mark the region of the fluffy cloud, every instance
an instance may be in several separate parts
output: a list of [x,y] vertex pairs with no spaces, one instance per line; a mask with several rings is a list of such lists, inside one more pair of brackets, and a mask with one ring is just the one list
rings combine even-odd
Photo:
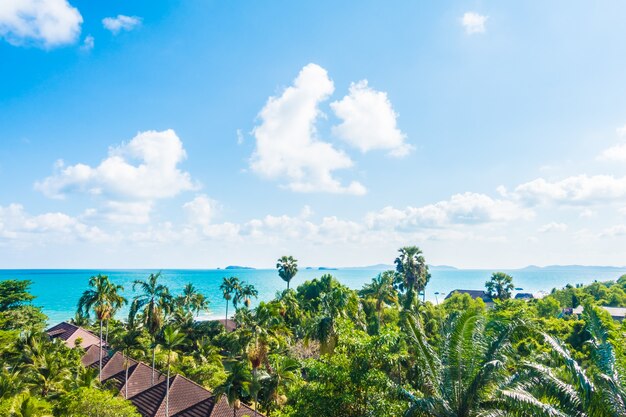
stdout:
[[410,230],[427,227],[441,227],[456,224],[481,224],[497,222],[504,222],[519,219],[527,219],[533,217],[533,212],[519,206],[511,201],[494,199],[485,194],[467,193],[453,195],[451,199],[420,207],[408,207],[404,209],[398,209],[391,207],[386,207],[379,211],[370,213],[366,216],[366,223],[368,227],[377,229],[394,228],[402,230]]
[[121,14],[116,17],[107,17],[102,20],[103,27],[115,34],[117,34],[121,31],[131,31],[136,27],[141,24],[141,18],[134,16],[126,16]]
[[192,200],[184,204],[183,208],[187,215],[188,220],[191,224],[204,225],[210,224],[219,208],[219,203],[205,195],[199,195]]
[[99,209],[89,209],[84,212],[81,218],[95,221],[102,220],[114,223],[137,224],[146,224],[150,222],[150,216],[154,203],[151,201],[130,202],[126,201],[122,202],[118,201],[108,201]]
[[516,198],[529,204],[546,203],[585,204],[591,204],[626,198],[626,177],[619,178],[609,175],[599,175],[593,176],[579,175],[566,178],[562,180],[551,182],[542,178],[537,179],[520,185],[516,187],[512,197]]
[[568,228],[567,224],[555,222],[551,222],[540,227],[538,230],[541,233],[559,232],[563,232],[567,230]]
[[481,15],[475,12],[466,12],[463,16],[461,20],[462,25],[465,29],[466,33],[469,34],[484,33],[486,30],[485,24],[488,18],[488,16]]
[[0,37],[4,37],[8,42],[14,45],[32,44],[48,48],[54,47],[75,42],[80,34],[83,18],[77,9],[69,4],[67,0],[9,0],[0,2]]
[[87,36],[86,36],[81,46],[81,50],[85,51],[89,51],[93,49],[95,45],[95,41],[93,36],[89,35]]
[[605,150],[599,155],[599,159],[608,161],[621,162],[626,162],[626,143],[622,144],[616,145]]
[[172,197],[183,191],[196,189],[197,185],[193,183],[189,174],[180,170],[177,166],[187,157],[182,143],[173,130],[149,131],[139,133],[128,143],[110,149],[108,157],[95,167],[80,163],[75,165],[65,166],[61,160],[57,165],[56,171],[53,175],[35,184],[35,188],[50,197],[61,198],[69,193],[78,192],[105,196],[115,200],[125,199],[148,200]]
[[337,149],[331,144],[318,139],[315,124],[320,115],[319,104],[327,99],[334,92],[334,85],[323,68],[314,64],[309,64],[300,71],[293,85],[289,87],[279,96],[270,98],[259,114],[261,124],[254,128],[253,134],[256,139],[256,148],[250,162],[251,170],[268,179],[285,179],[287,188],[299,192],[324,192],[353,194],[360,195],[366,192],[365,186],[355,181],[345,186],[332,174],[335,170],[348,168],[354,165],[349,156]]
[[385,92],[377,91],[368,86],[367,79],[356,83],[352,83],[349,90],[349,94],[339,101],[332,102],[330,106],[342,123],[332,128],[333,134],[353,146],[364,152],[377,149],[386,150],[393,156],[406,156],[413,147],[405,143],[406,135],[397,128],[397,116]]
[[46,213],[38,215],[31,215],[27,213],[22,205],[16,204],[12,204],[5,207],[0,206],[0,243],[4,240],[13,240],[17,241],[21,244],[44,241],[47,239],[51,242],[55,242],[60,238],[99,241],[106,239],[106,235],[98,228],[93,226],[89,226],[66,214],[57,212]]

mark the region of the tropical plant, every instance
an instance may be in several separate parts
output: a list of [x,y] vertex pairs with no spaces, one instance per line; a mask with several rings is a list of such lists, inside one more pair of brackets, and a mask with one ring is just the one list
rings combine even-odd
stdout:
[[234,305],[236,300],[238,304],[238,302],[243,300],[243,304],[248,308],[249,308],[251,301],[251,297],[258,298],[258,290],[254,286],[254,285],[243,282],[240,289],[233,300]]
[[78,312],[83,315],[88,316],[90,311],[93,310],[99,323],[100,342],[99,365],[99,372],[102,373],[103,337],[103,322],[108,322],[114,313],[127,300],[118,293],[123,290],[123,286],[112,284],[106,275],[99,274],[91,277],[88,284],[90,289],[84,291],[78,302]]
[[281,279],[287,283],[287,290],[290,286],[290,281],[294,278],[298,271],[297,260],[292,256],[283,256],[278,259],[276,266],[279,275]]
[[208,310],[209,304],[209,300],[201,293],[196,289],[192,283],[187,283],[183,289],[183,293],[176,299],[177,303],[186,311],[195,314],[196,316],[200,314],[200,312]]
[[298,361],[287,356],[278,355],[274,355],[270,357],[271,367],[271,371],[266,379],[262,389],[263,399],[262,403],[267,415],[270,416],[272,411],[280,407],[286,403],[287,399],[286,393],[291,383],[295,382],[298,378],[298,372],[300,365]]
[[509,275],[505,273],[501,272],[494,272],[489,280],[485,284],[487,291],[491,298],[495,299],[502,300],[510,299],[512,292],[514,288],[513,282],[513,278]]
[[228,327],[228,308],[229,302],[233,297],[237,295],[241,288],[241,284],[238,277],[224,277],[219,289],[222,291],[223,297],[226,301],[225,326]]
[[374,299],[376,304],[375,303],[379,326],[381,322],[381,314],[384,304],[389,305],[397,303],[398,299],[396,290],[393,287],[395,276],[394,271],[386,271],[373,278],[371,284],[366,284],[359,293],[362,297],[369,297]]
[[124,381],[124,398],[128,399],[128,382],[130,358],[137,353],[144,353],[145,349],[141,339],[142,332],[133,328],[122,334],[120,339],[116,341],[117,348],[123,353],[124,357],[125,378]]
[[423,292],[430,279],[430,274],[421,250],[416,246],[407,246],[399,249],[399,255],[394,261],[397,273],[396,284],[401,291],[405,291],[404,308],[409,311],[416,299],[416,296]]
[[162,273],[160,272],[156,274],[150,274],[147,281],[135,280],[133,284],[133,290],[139,287],[140,294],[134,297],[129,314],[129,327],[134,327],[134,323],[137,313],[141,312],[141,319],[145,327],[152,338],[152,371],[151,382],[154,386],[155,372],[156,338],[164,324],[166,315],[169,311],[171,296],[168,289],[165,285],[157,283]]
[[185,335],[181,333],[171,325],[167,325],[163,330],[162,340],[160,344],[161,347],[166,350],[167,358],[167,370],[165,406],[165,417],[169,417],[169,397],[170,377],[170,373],[173,350],[181,346],[186,342]]
[[223,384],[217,387],[214,392],[216,396],[216,402],[223,396],[225,396],[229,405],[233,410],[233,417],[236,417],[237,411],[241,406],[241,402],[242,398],[248,395],[250,391],[250,385],[252,378],[251,374],[246,362],[236,360],[226,364],[226,368],[228,372],[227,377]]

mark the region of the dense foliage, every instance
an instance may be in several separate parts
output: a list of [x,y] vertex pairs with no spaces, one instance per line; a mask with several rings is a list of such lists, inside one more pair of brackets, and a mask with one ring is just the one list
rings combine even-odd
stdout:
[[[556,289],[543,299],[513,300],[513,277],[495,272],[485,285],[496,301],[491,309],[480,299],[457,293],[436,305],[420,297],[431,278],[422,253],[416,246],[400,249],[395,270],[383,272],[358,291],[350,289],[328,274],[277,293],[275,298],[251,307],[251,299],[257,296],[256,288],[234,277],[225,277],[220,291],[235,313],[224,317],[237,328],[227,332],[221,322],[196,321],[195,316],[209,308],[207,299],[189,284],[181,294],[172,294],[155,273],[134,284],[134,295],[102,276],[93,277],[80,302],[75,322],[107,337],[111,348],[148,363],[167,374],[180,373],[223,396],[234,409],[244,402],[266,415],[282,417],[357,416],[626,416],[626,322],[615,321],[599,306],[626,306],[626,275],[613,282],[599,282]],[[0,416],[135,416],[132,405],[100,385],[96,372],[80,367],[80,353],[42,335],[44,316],[32,304],[27,281],[0,282]],[[277,263],[277,276],[289,283],[297,271],[297,260],[283,256]],[[121,321],[114,317],[124,303],[130,303],[130,316]],[[582,316],[571,314],[571,307],[585,306]],[[97,413],[93,410],[115,410],[115,414]]]

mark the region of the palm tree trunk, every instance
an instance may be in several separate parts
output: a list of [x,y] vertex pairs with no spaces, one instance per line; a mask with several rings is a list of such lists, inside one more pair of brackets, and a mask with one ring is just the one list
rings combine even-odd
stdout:
[[166,417],[169,417],[169,393],[170,365],[170,357],[171,351],[172,350],[168,351],[167,369],[166,390]]
[[105,340],[105,344],[108,344],[109,325],[109,320],[107,320],[106,323],[106,327]]
[[128,379],[129,365],[128,367],[129,361],[127,356],[125,359],[126,360],[125,379],[125,393],[124,398],[127,399],[128,399]]
[[152,365],[152,370],[151,383],[152,387],[154,385],[155,373],[155,356],[156,344],[155,340],[153,346]]
[[227,326],[228,328],[228,306],[229,302],[230,301],[226,300],[226,308],[225,323],[225,327],[226,331],[228,331]]
[[100,320],[99,326],[100,334],[100,339],[99,343],[100,347],[99,352],[99,382],[102,382],[102,354],[103,342],[102,338],[103,326],[102,320]]

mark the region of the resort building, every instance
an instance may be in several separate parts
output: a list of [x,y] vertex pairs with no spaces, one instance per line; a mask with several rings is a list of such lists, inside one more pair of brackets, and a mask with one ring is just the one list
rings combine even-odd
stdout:
[[462,294],[466,294],[470,295],[474,299],[481,299],[488,306],[493,306],[494,302],[490,295],[486,291],[480,290],[473,290],[455,289],[448,294],[445,299],[449,299],[453,294],[457,293]]
[[[599,306],[608,312],[614,320],[618,321],[622,321],[626,319],[626,308],[619,307]],[[584,308],[583,306],[579,306],[571,311],[571,314],[575,314],[579,316],[583,313]]]
[[[152,368],[148,365],[130,358],[126,358],[122,353],[116,352],[111,355],[107,349],[103,347],[102,358],[103,356],[101,379],[103,386],[112,388],[119,391],[119,395],[129,400],[137,409],[140,414],[145,417],[166,417],[166,384],[169,384],[169,417],[225,417],[264,416],[242,403],[240,408],[236,411],[228,405],[226,398],[222,396],[218,401],[212,392],[184,377],[179,375],[172,376],[166,382],[166,376],[160,372],[155,370],[153,384]],[[61,338],[69,348],[82,348],[85,352],[81,359],[83,366],[99,369],[100,347],[100,338],[89,331],[69,323],[63,322],[46,331],[50,338]],[[80,346],[74,343],[80,337]],[[126,369],[128,365],[128,378],[126,381]]]

